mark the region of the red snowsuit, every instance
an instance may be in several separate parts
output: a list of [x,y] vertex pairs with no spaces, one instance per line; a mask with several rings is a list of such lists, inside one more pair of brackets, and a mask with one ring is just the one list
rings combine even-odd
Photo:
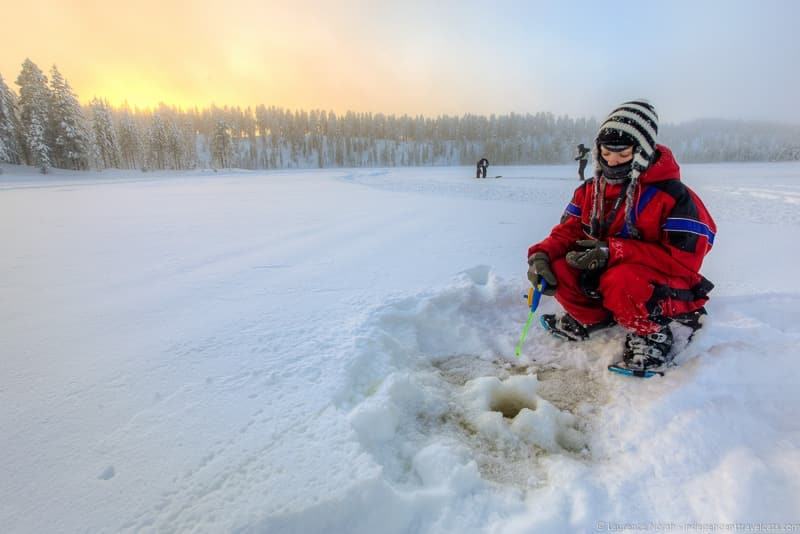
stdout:
[[[680,181],[680,169],[668,147],[656,145],[658,156],[648,169],[640,175],[634,196],[634,207],[631,218],[640,235],[639,239],[630,237],[625,224],[625,207],[620,208],[604,235],[591,235],[590,217],[594,200],[594,179],[588,180],[577,188],[559,224],[553,228],[549,236],[528,249],[528,256],[541,251],[547,254],[558,283],[555,297],[570,315],[587,326],[609,319],[609,314],[621,325],[642,335],[658,331],[671,317],[701,308],[708,299],[707,294],[714,286],[698,273],[704,257],[712,247],[716,231],[715,223],[698,196]],[[608,241],[609,257],[606,268],[590,284],[596,292],[594,299],[586,293],[587,275],[568,265],[565,260],[566,252],[577,249],[575,241],[589,238]],[[606,183],[604,213],[608,215],[624,186]]]

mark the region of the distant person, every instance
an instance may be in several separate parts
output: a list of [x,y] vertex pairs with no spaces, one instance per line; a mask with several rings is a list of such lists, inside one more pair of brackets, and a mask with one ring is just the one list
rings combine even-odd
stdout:
[[486,178],[487,174],[487,171],[489,164],[488,160],[485,158],[481,158],[477,163],[477,173],[476,178]]
[[603,122],[595,139],[596,155],[593,178],[585,181],[577,188],[561,219],[544,240],[528,249],[529,278],[535,286],[543,279],[547,282],[546,294],[553,295],[566,311],[562,316],[542,315],[541,322],[554,336],[571,341],[587,339],[592,332],[618,323],[628,331],[621,361],[630,371],[641,372],[668,365],[671,361],[672,334],[669,324],[675,321],[697,330],[713,285],[700,274],[701,263],[714,244],[716,225],[697,194],[681,182],[679,167],[670,149],[656,142],[658,118],[653,106],[645,101],[631,101],[618,106]]
[[581,181],[585,180],[584,172],[586,167],[588,163],[588,154],[592,151],[587,148],[581,143],[577,146],[577,150],[575,160],[579,162],[579,169],[578,174]]

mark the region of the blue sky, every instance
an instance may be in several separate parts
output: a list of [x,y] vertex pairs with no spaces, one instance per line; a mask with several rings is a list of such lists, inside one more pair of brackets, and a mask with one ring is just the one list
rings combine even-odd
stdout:
[[[488,104],[484,109],[512,110],[541,109],[577,115],[602,115],[607,109],[628,98],[646,97],[659,107],[662,117],[675,121],[701,117],[758,118],[800,122],[800,110],[795,97],[800,86],[800,2],[790,1],[693,1],[657,2],[512,2],[469,4],[455,2],[441,4],[421,24],[420,30],[442,47],[433,63],[447,64],[446,55],[458,57],[456,70],[465,70],[470,60],[479,70],[479,90],[470,91],[470,98],[483,93]],[[418,14],[414,5],[401,18],[401,26]]]

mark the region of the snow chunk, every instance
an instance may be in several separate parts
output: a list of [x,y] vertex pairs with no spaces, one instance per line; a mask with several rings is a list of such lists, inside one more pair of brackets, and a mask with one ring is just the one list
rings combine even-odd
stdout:
[[97,478],[101,480],[109,480],[115,476],[115,469],[113,465],[109,465],[99,474]]
[[412,463],[414,471],[420,478],[424,486],[447,486],[456,493],[463,494],[480,485],[481,479],[476,463],[469,459],[468,453],[464,447],[452,447],[441,442],[434,442],[421,450],[414,458]]
[[353,410],[349,416],[349,420],[360,439],[365,441],[384,442],[389,441],[395,436],[395,432],[398,422],[398,417],[396,412],[391,405],[382,405],[374,403],[364,403]]

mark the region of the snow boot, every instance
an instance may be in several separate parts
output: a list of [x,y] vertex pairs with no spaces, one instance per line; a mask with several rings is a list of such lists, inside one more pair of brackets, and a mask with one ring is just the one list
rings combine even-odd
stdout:
[[631,332],[626,336],[623,360],[628,369],[639,371],[646,371],[665,367],[671,362],[673,357],[670,353],[673,342],[673,336],[669,326],[664,326],[660,331],[642,336]]
[[558,318],[555,314],[541,314],[540,321],[543,327],[552,335],[561,339],[569,341],[580,341],[588,339],[591,333],[614,325],[615,321],[611,319],[592,325],[583,325],[570,315],[567,313]]

